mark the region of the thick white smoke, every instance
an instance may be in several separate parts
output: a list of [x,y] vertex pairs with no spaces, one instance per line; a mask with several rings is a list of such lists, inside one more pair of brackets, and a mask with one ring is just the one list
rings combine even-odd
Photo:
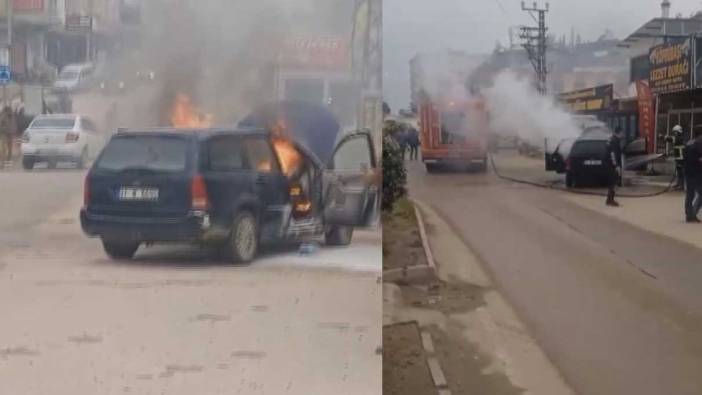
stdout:
[[559,142],[564,139],[575,138],[580,134],[580,130],[574,118],[557,104],[552,97],[540,95],[528,80],[518,78],[513,72],[503,72],[496,77],[492,86],[483,92],[491,116],[491,130],[495,133],[507,136],[515,136],[532,145],[538,147],[543,146],[546,138],[548,150],[554,150]]

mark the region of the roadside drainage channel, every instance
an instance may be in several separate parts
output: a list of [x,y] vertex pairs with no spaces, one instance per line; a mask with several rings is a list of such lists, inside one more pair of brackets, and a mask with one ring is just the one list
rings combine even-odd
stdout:
[[[412,201],[420,237],[427,264],[408,265],[401,268],[390,269],[383,271],[383,282],[389,282],[410,284],[413,283],[423,283],[436,279],[436,266],[434,258],[429,242],[423,215],[417,206],[416,202]],[[447,380],[439,361],[431,334],[424,328],[420,328],[418,321],[410,321],[385,326],[384,331],[404,326],[413,326],[419,334],[427,368],[428,368],[432,381],[438,395],[450,395],[451,391],[449,390]]]
[[410,284],[419,282],[424,283],[428,279],[432,279],[436,278],[436,267],[435,263],[428,240],[425,223],[422,215],[416,204],[416,202],[412,201],[414,211],[427,264],[418,264],[405,266],[401,268],[388,269],[383,271],[383,281],[386,282]]

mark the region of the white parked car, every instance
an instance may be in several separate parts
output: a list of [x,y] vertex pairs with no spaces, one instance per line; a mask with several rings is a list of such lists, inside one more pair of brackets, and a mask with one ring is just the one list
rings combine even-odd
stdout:
[[29,126],[22,137],[21,150],[24,168],[29,170],[34,168],[35,163],[47,161],[50,168],[54,168],[58,162],[74,162],[80,168],[84,168],[88,160],[95,157],[104,144],[104,138],[92,121],[86,117],[80,115],[66,114],[58,115],[38,115]]
[[94,68],[93,64],[74,64],[72,65],[68,65],[64,67],[54,84],[53,89],[56,92],[73,92],[84,88],[91,83],[93,78]]

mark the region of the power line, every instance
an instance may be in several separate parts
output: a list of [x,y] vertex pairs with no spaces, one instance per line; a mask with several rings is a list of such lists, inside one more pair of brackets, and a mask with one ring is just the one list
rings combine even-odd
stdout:
[[[546,38],[547,29],[545,19],[545,15],[549,10],[549,5],[547,2],[545,8],[539,8],[536,2],[533,3],[533,7],[527,7],[522,0],[522,10],[528,12],[535,20],[539,25],[536,27],[522,26],[520,34],[522,41],[522,47],[525,49],[535,71],[537,76],[537,90],[542,94],[546,94],[547,72],[548,74],[546,59],[547,36]],[[538,13],[538,19],[534,17],[534,13]]]

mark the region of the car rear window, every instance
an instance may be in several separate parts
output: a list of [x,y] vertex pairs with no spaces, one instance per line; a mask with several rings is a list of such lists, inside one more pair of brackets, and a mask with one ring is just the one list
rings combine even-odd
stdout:
[[187,166],[187,155],[189,143],[186,139],[174,137],[144,136],[137,137],[125,137],[113,139],[106,147],[95,165],[96,169],[105,171],[144,170],[170,172],[180,172],[185,170]]
[[59,129],[66,130],[73,129],[76,121],[75,118],[44,118],[40,119],[37,119],[31,124],[30,128],[35,129]]
[[570,153],[571,156],[595,155],[599,155],[604,156],[606,153],[608,141],[582,141],[582,140],[574,143]]

